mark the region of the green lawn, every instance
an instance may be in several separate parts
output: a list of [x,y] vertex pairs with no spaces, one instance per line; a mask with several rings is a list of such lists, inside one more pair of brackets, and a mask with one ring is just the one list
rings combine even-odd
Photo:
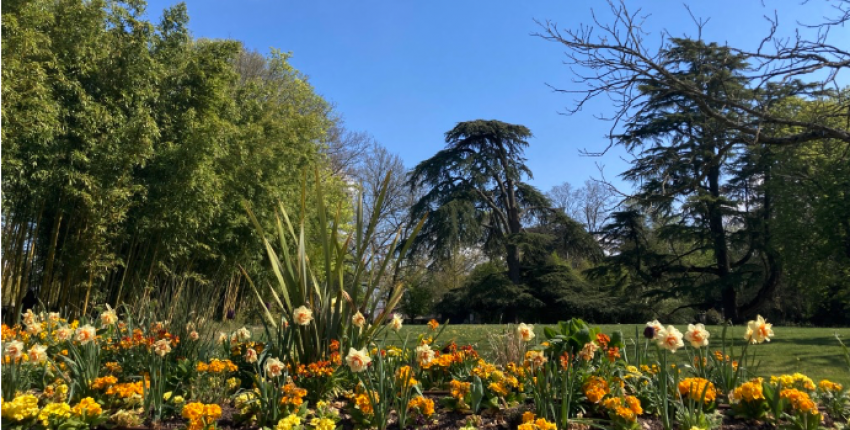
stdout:
[[[803,373],[815,380],[828,379],[850,385],[850,371],[834,334],[838,333],[846,345],[850,339],[850,328],[808,328],[774,327],[775,337],[768,343],[750,346],[748,351],[755,354],[760,364],[757,373],[761,375],[773,375],[798,372]],[[488,337],[491,333],[503,332],[508,327],[504,325],[449,325],[440,339],[440,343],[453,339],[459,344],[472,344],[486,357],[491,349]],[[622,330],[627,340],[627,344],[631,345],[635,337],[635,328],[642,332],[644,325],[599,325],[603,332],[608,334],[617,329]],[[734,338],[736,348],[742,346],[745,327],[730,327],[726,335],[730,339]],[[427,326],[418,326],[406,325],[401,332],[402,336],[409,335],[413,340],[418,334],[428,332]],[[722,327],[714,326],[708,328],[711,333],[711,350],[719,349]],[[538,324],[535,328],[537,335],[536,341],[543,340],[543,326]],[[686,352],[681,351],[676,354],[682,360],[687,360]],[[677,326],[678,330],[685,331],[686,326]],[[641,336],[640,342],[645,342]]]

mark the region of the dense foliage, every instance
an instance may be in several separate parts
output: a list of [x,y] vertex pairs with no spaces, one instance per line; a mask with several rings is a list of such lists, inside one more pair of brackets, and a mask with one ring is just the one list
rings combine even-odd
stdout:
[[[86,314],[92,302],[116,304],[150,295],[167,298],[189,293],[218,299],[213,311],[221,315],[236,308],[246,284],[236,265],[240,264],[259,280],[265,279],[262,251],[241,202],[250,201],[261,224],[270,228],[278,200],[295,211],[305,179],[311,188],[315,178],[302,173],[319,169],[329,206],[343,205],[342,215],[351,214],[340,176],[333,176],[323,149],[333,118],[329,104],[316,94],[305,77],[288,63],[288,55],[274,50],[267,58],[247,51],[237,41],[192,39],[187,30],[188,15],[183,4],[167,9],[157,24],[145,20],[143,2],[11,1],[3,3],[3,298],[6,315],[12,321],[23,305],[39,303],[74,314]],[[318,222],[312,212],[307,222]]]

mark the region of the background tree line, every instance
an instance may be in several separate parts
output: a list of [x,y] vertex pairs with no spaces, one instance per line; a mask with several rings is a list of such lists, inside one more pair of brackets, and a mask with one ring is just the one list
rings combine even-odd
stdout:
[[[618,94],[610,140],[633,155],[631,167],[620,176],[634,188],[620,191],[604,180],[588,180],[579,188],[565,182],[545,193],[535,188],[523,152],[533,139],[532,129],[496,120],[461,121],[445,135],[445,148],[410,169],[366,133],[352,131],[279,50],[265,55],[247,50],[237,41],[193,39],[187,29],[188,15],[182,4],[165,11],[156,24],[145,19],[144,1],[119,2],[66,0],[3,2],[3,124],[2,293],[6,319],[37,303],[71,314],[87,314],[94,305],[201,298],[194,306],[213,309],[216,317],[245,312],[253,299],[243,274],[262,285],[270,274],[261,245],[243,207],[247,203],[262,225],[272,231],[278,202],[291,214],[304,210],[315,232],[320,220],[312,213],[315,179],[322,181],[326,203],[350,220],[356,191],[360,191],[366,212],[379,214],[372,249],[384,251],[397,234],[407,238],[415,220],[428,217],[408,256],[380,282],[408,287],[400,305],[408,317],[440,315],[458,322],[474,314],[479,322],[552,321],[577,316],[596,322],[634,322],[656,317],[684,322],[703,316],[709,322],[746,319],[758,311],[776,321],[822,324],[850,324],[850,106],[835,73],[850,66],[850,54],[822,38],[775,45],[776,52],[747,52],[696,38],[668,38],[658,50],[646,49],[633,11],[611,2],[615,24],[595,23],[608,37],[597,39],[586,29],[564,32],[545,22],[540,37],[564,46],[576,72],[586,88],[575,109],[599,94]],[[388,176],[386,199],[376,198]]]

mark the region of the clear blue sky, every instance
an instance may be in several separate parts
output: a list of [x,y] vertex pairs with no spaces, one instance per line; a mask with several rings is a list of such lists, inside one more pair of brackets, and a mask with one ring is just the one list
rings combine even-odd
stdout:
[[[592,176],[599,177],[596,164],[605,165],[605,175],[611,180],[627,166],[619,149],[597,158],[580,157],[580,149],[598,151],[606,146],[609,123],[595,119],[594,114],[610,113],[610,107],[603,98],[574,116],[559,115],[571,101],[571,96],[552,92],[545,84],[574,89],[569,70],[562,64],[563,50],[557,45],[529,35],[540,29],[533,20],[553,20],[563,29],[591,23],[591,6],[604,22],[611,16],[602,0],[522,1],[457,0],[453,1],[370,0],[340,1],[243,0],[239,1],[188,0],[189,26],[195,37],[236,39],[263,53],[275,48],[293,52],[292,64],[309,77],[316,90],[335,105],[349,129],[368,132],[391,151],[400,155],[409,168],[445,146],[443,135],[458,122],[476,119],[496,119],[529,127],[535,135],[526,154],[535,178],[532,183],[544,191],[565,181],[578,185]],[[691,9],[697,17],[711,18],[703,34],[704,39],[746,48],[755,47],[770,27],[762,16],[779,12],[781,28],[787,34],[796,27],[795,20],[818,23],[822,15],[830,14],[831,3],[825,0],[787,1],[725,0],[691,0]],[[628,1],[629,7],[650,14],[645,26],[656,38],[663,28],[675,36],[695,34],[695,27],[681,1]],[[157,22],[162,10],[177,1],[149,1],[148,15]],[[843,28],[842,35],[850,42],[850,32]]]

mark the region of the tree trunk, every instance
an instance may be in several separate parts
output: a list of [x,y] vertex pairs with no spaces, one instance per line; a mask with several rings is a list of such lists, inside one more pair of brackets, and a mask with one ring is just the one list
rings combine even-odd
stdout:
[[708,204],[709,229],[713,245],[714,254],[721,286],[721,298],[725,319],[737,322],[739,317],[738,313],[737,292],[736,286],[730,282],[731,265],[729,260],[727,243],[723,219],[720,188],[720,166],[715,163],[710,167],[707,178],[709,182],[709,190],[711,198]]

